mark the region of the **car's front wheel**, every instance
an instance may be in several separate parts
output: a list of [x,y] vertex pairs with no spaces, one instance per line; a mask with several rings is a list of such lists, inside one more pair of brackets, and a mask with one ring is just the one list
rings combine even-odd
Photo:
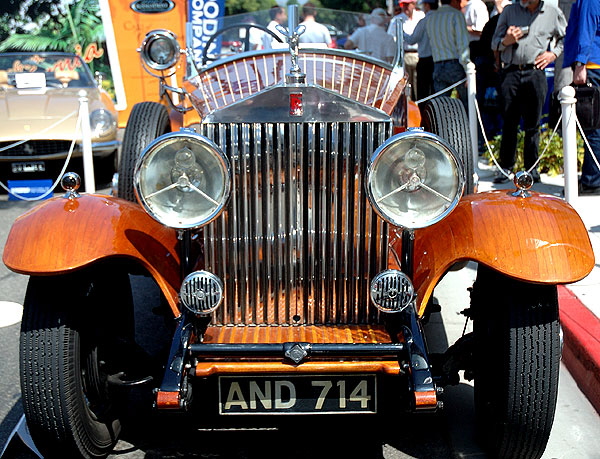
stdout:
[[[114,330],[108,331],[105,318],[98,318],[108,307],[106,302],[115,286],[87,276],[68,275],[53,277],[32,277],[29,282],[24,305],[20,344],[20,370],[23,405],[28,426],[35,443],[45,457],[79,457],[94,458],[105,457],[114,446],[121,429],[118,413],[120,396],[110,385],[108,379],[116,348]],[[115,321],[123,323],[120,318],[115,317]]]
[[473,291],[475,398],[476,423],[479,437],[493,457],[508,458],[540,458],[544,452],[552,427],[556,405],[561,351],[557,291],[556,286],[536,285],[512,279],[480,265]]

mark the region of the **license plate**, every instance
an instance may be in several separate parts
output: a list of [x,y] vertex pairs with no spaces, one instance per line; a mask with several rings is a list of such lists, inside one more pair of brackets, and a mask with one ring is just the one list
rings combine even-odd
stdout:
[[357,413],[376,413],[377,406],[376,379],[375,375],[361,375],[339,376],[331,375],[321,376],[288,375],[272,377],[238,376],[219,376],[219,414],[298,414]]
[[45,163],[42,161],[37,161],[33,162],[16,162],[11,164],[12,168],[12,173],[24,173],[41,172],[45,172]]

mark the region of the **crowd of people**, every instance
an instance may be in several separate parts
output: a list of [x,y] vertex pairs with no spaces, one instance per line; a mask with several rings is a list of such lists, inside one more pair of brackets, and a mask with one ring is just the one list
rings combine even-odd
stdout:
[[[506,182],[514,171],[518,132],[521,127],[524,132],[524,165],[537,183],[540,179],[538,167],[540,126],[548,91],[548,81],[545,69],[563,56],[562,66],[555,71],[574,76],[557,80],[557,84],[567,84],[600,86],[600,2],[588,0],[574,0],[570,14],[548,0],[427,0],[399,0],[397,14],[389,20],[388,33],[395,36],[400,28],[403,36],[404,66],[411,89],[410,98],[418,101],[452,86],[466,78],[467,63],[473,62],[477,72],[477,101],[483,116],[484,128],[488,137],[502,133],[499,160],[501,168],[493,179],[496,184]],[[593,155],[600,161],[600,129],[591,128],[585,131],[591,150],[586,146],[579,191],[583,194],[600,194],[600,172]],[[467,108],[466,83],[460,83],[456,88],[460,99]],[[363,41],[369,42],[369,37],[362,36]],[[555,85],[554,89],[557,93],[561,86]]]
[[[558,84],[591,85],[600,87],[600,3],[596,0],[574,0],[571,11],[564,11],[549,0],[418,0],[398,0],[396,14],[391,17],[383,8],[375,8],[366,19],[365,25],[357,28],[345,41],[343,48],[358,51],[391,63],[396,53],[395,37],[402,33],[404,65],[410,89],[409,97],[418,101],[455,85],[460,100],[467,106],[466,69],[470,61],[476,66],[477,98],[487,138],[502,134],[499,158],[500,168],[494,179],[495,184],[506,182],[514,171],[518,132],[521,127],[524,132],[524,165],[535,181],[541,180],[537,166],[539,154],[539,128],[548,91],[548,84],[545,69],[560,57],[564,77],[555,82],[555,93],[559,90]],[[592,150],[586,146],[579,193],[600,194],[600,172],[592,155],[600,160],[600,128],[584,131]],[[326,46],[333,46],[328,28],[316,21],[316,8],[307,2],[302,9],[304,32],[300,37],[300,43],[320,43]],[[284,8],[274,7],[271,11],[271,21],[268,28],[278,35],[277,24],[284,24],[287,19]]]

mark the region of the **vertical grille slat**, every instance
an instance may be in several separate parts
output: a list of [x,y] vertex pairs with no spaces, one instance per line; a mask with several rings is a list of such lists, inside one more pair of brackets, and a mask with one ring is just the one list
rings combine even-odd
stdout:
[[366,199],[365,178],[368,161],[375,148],[391,135],[391,123],[278,123],[202,124],[202,133],[221,146],[230,161],[232,172],[232,194],[224,214],[203,230],[205,268],[221,277],[225,284],[224,306],[217,311],[213,323],[225,325],[360,324],[377,317],[369,299],[370,278],[386,267],[387,259],[387,225],[376,217]]

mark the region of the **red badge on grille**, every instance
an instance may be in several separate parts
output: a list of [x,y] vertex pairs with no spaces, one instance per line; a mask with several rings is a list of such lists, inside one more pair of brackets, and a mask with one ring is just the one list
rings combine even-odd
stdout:
[[290,93],[290,116],[303,116],[303,108],[302,93]]

